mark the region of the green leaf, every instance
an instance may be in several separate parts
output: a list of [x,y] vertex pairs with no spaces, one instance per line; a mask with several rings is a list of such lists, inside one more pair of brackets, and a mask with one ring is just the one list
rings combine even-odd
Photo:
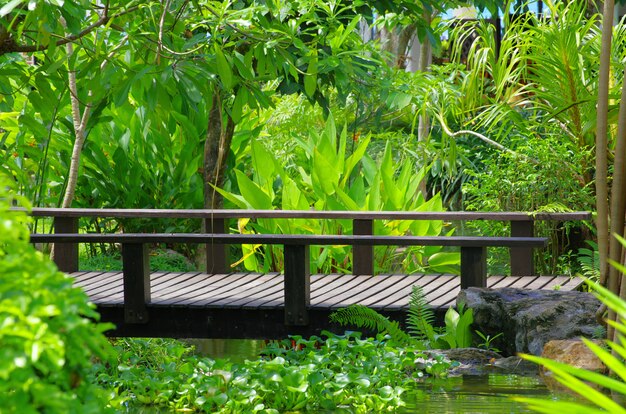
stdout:
[[26,0],[11,0],[1,8],[0,9],[0,18],[5,16],[9,14],[15,8],[20,4],[24,2]]
[[227,90],[231,89],[233,85],[233,78],[232,69],[227,59],[220,48],[216,45],[214,48],[216,59],[217,68],[218,74],[222,82],[223,87]]
[[241,194],[250,207],[254,209],[267,210],[272,209],[272,202],[269,196],[257,184],[252,181],[242,172],[238,170],[235,170],[237,181]]
[[314,190],[317,194],[329,196],[335,193],[335,189],[339,181],[340,174],[335,165],[330,163],[327,158],[320,153],[317,148],[314,150],[313,169],[312,179],[313,179]]
[[317,57],[315,56],[311,58],[308,66],[306,75],[304,77],[304,87],[306,95],[312,98],[314,96],[317,86]]

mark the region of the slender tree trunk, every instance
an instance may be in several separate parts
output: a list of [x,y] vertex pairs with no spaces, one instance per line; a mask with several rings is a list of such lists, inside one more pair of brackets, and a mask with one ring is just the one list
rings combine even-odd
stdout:
[[204,147],[204,207],[210,209],[221,208],[223,201],[221,195],[216,191],[214,187],[222,187],[224,180],[224,176],[227,158],[229,153],[235,126],[234,122],[230,116],[226,115],[226,123],[224,126],[224,119],[219,92],[216,88],[213,95],[213,100],[209,115],[206,141]]
[[214,89],[213,94],[212,105],[209,113],[207,133],[204,149],[204,157],[203,161],[204,171],[204,208],[215,208],[219,196],[211,184],[219,187],[218,178],[215,173],[218,160],[219,145],[222,128],[222,114],[221,101],[218,90]]
[[[605,284],[609,282],[608,286],[614,293],[619,294],[615,281],[608,281],[608,264],[607,260],[609,249],[609,227],[608,219],[609,215],[608,186],[608,135],[608,111],[610,59],[614,2],[613,0],[607,0],[604,4],[604,9],[602,25],[602,45],[600,57],[600,65],[598,87],[597,109],[596,152],[596,207],[597,213],[596,224],[598,236],[598,245],[600,260],[601,283]],[[613,338],[613,328],[608,326],[608,338]],[[615,319],[614,312],[609,312],[609,319]]]
[[[430,66],[432,59],[432,48],[429,40],[426,37],[422,43],[421,41],[420,48],[419,63],[418,70],[422,72],[426,72],[430,70]],[[419,115],[418,124],[418,142],[422,142],[426,141],[429,135],[431,122],[429,116],[424,111]],[[425,200],[428,200],[427,184],[427,180],[426,177],[420,182],[419,187],[421,193]],[[424,16],[425,21],[430,24],[432,18],[431,14],[425,11]]]
[[[78,172],[80,164],[80,158],[86,135],[86,126],[90,113],[90,106],[86,105],[81,116],[80,103],[78,96],[76,77],[76,72],[70,68],[68,75],[68,79],[70,94],[71,110],[75,137],[70,164],[65,192],[61,207],[66,208],[70,207],[74,198],[78,176]],[[66,44],[67,53],[69,61],[74,52],[72,42]]]
[[[620,234],[623,238],[625,234],[626,198],[626,82],[623,81],[618,120],[618,131],[616,141],[613,178],[611,192],[611,234]],[[609,271],[609,285],[614,285],[618,287],[619,291],[619,295],[622,299],[626,299],[626,284],[624,281],[624,276],[612,265]],[[610,243],[609,252],[609,260],[623,264],[624,252],[621,243],[612,238]],[[612,340],[618,342],[620,339],[617,331],[614,331]],[[626,77],[626,68],[623,73]]]

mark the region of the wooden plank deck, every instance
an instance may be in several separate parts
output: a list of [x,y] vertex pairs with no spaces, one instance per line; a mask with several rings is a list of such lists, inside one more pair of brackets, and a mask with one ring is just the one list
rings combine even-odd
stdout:
[[[197,272],[184,273],[172,272],[152,272],[151,277],[152,304],[169,306],[180,305],[195,307],[239,308],[254,309],[283,307],[283,275],[278,273],[261,274],[257,273],[209,274]],[[331,310],[357,303],[377,309],[407,309],[412,285],[421,285],[429,302],[435,309],[453,306],[460,289],[460,278],[454,275],[388,274],[374,276],[330,274],[326,275],[316,274],[311,276],[311,308]],[[75,279],[75,285],[82,287],[96,305],[123,304],[123,281],[121,272],[77,272],[70,275]],[[582,280],[565,276],[492,276],[487,279],[489,288],[509,287],[533,289],[558,289],[566,291],[573,290],[580,286]]]
[[[128,324],[124,322],[123,293],[123,276],[121,272],[75,272],[70,274],[74,279],[76,286],[82,287],[101,313],[103,321],[113,322],[117,327],[111,334],[115,336],[151,336],[225,338],[267,338],[284,337],[289,334],[314,335],[325,329],[339,331],[345,328],[329,325],[328,316],[333,310],[356,303],[368,306],[396,320],[404,321],[412,285],[421,285],[437,316],[441,318],[447,308],[454,305],[460,289],[460,277],[454,275],[388,274],[374,276],[327,274],[311,275],[311,289],[310,324],[303,327],[285,327],[284,322],[284,279],[281,273],[255,273],[208,274],[197,272],[154,272],[150,274],[151,300],[147,307],[150,317],[147,324]],[[558,289],[566,291],[577,289],[583,281],[567,276],[492,276],[487,279],[488,288],[511,287],[533,289]]]

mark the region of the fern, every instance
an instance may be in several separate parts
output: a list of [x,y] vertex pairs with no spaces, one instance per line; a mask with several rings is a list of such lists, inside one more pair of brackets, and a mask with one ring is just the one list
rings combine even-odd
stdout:
[[397,321],[392,321],[378,312],[363,305],[355,304],[342,308],[330,314],[330,321],[338,323],[342,325],[352,325],[357,327],[376,331],[376,332],[389,334],[394,341],[405,344],[414,341],[411,337],[401,329]]
[[434,312],[427,302],[424,292],[421,286],[413,285],[409,301],[409,307],[407,319],[407,325],[409,333],[418,340],[423,341],[428,341],[432,344],[436,343],[435,329],[432,327],[435,320]]

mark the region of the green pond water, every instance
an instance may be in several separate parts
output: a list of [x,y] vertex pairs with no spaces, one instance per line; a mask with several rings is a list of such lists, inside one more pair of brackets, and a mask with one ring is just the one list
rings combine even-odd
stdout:
[[[398,412],[405,413],[436,414],[459,413],[495,414],[532,413],[523,404],[515,401],[510,397],[530,396],[550,399],[567,400],[574,400],[574,397],[563,392],[554,392],[547,388],[541,379],[536,376],[525,376],[492,374],[488,376],[471,376],[451,378],[417,385],[415,390],[411,390],[404,395],[407,406]],[[188,340],[195,346],[198,353],[213,358],[228,358],[234,362],[241,362],[247,359],[256,359],[263,345],[263,341],[246,340]],[[337,410],[337,413],[348,413],[348,410]]]

